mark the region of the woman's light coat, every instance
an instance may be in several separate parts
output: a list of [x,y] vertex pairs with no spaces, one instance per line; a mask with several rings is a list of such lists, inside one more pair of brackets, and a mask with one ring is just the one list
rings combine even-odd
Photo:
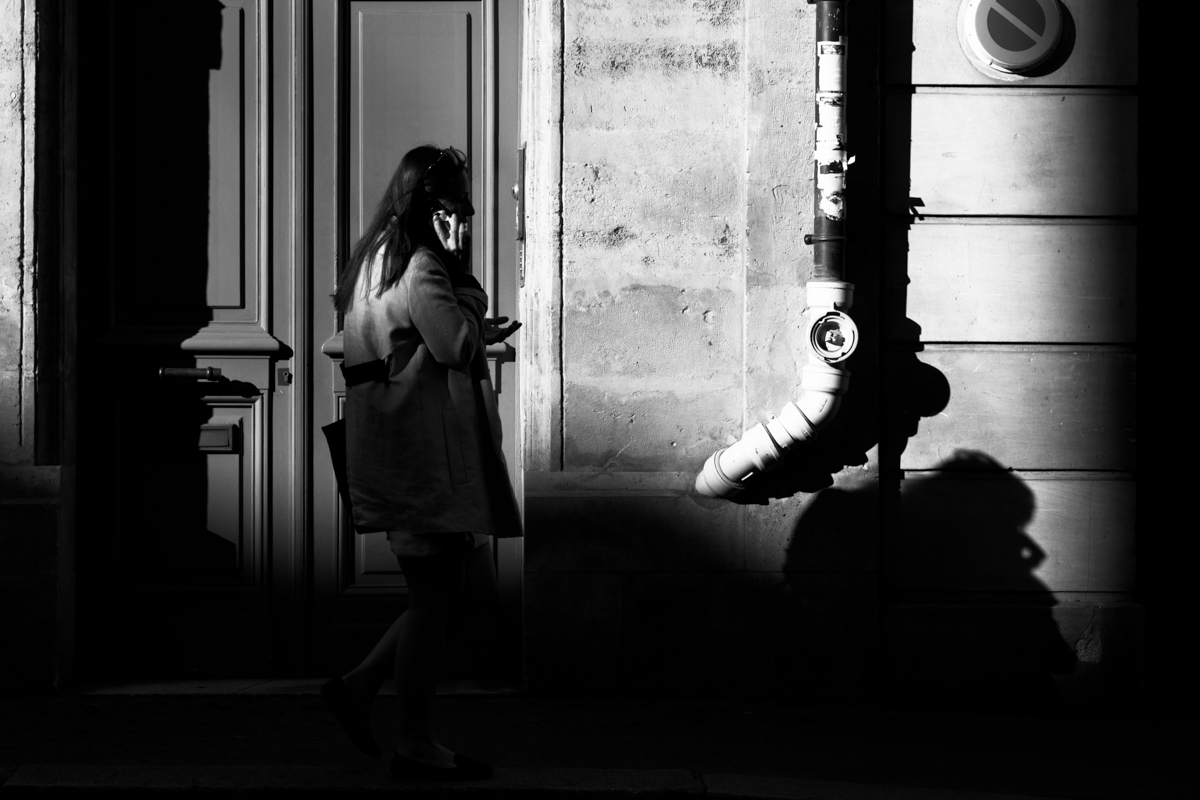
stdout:
[[522,535],[520,517],[501,447],[502,435],[483,340],[487,295],[470,275],[451,275],[436,254],[423,247],[414,253],[398,284],[378,296],[381,255],[361,271],[354,302],[344,321],[345,363],[348,367],[378,359],[389,359],[389,380],[358,384],[346,389],[347,471],[356,527],[359,531],[396,530],[410,533],[467,532],[509,537]]

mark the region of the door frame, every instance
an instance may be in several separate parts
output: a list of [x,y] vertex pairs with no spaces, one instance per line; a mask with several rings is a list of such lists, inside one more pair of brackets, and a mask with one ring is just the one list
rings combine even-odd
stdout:
[[[260,257],[270,265],[262,299],[290,339],[272,365],[274,416],[266,433],[269,458],[278,459],[281,444],[289,464],[275,463],[265,489],[270,601],[276,650],[275,677],[317,675],[322,590],[332,597],[334,587],[322,584],[314,563],[334,556],[316,534],[322,514],[337,498],[319,427],[334,413],[335,396],[315,389],[340,379],[332,359],[317,350],[327,345],[337,323],[329,301],[338,256],[336,223],[315,213],[319,197],[330,197],[341,169],[339,96],[346,90],[329,76],[345,42],[323,36],[317,21],[334,13],[347,0],[256,0],[261,23],[247,34],[259,39],[262,95],[257,111],[262,145],[254,154],[259,182]],[[60,688],[83,678],[75,669],[76,540],[75,477],[77,416],[77,232],[76,143],[81,133],[76,112],[78,0],[36,0],[36,10],[44,37],[40,54],[38,100],[38,153],[40,285],[39,349],[62,365],[62,385],[39,394],[36,418],[39,463],[61,462],[58,656],[55,683]],[[520,274],[516,316],[524,322],[515,342],[519,368],[517,428],[506,436],[515,446],[514,488],[523,511],[527,452],[536,453],[534,469],[546,470],[549,451],[545,446],[558,386],[557,288],[561,259],[558,189],[561,173],[561,76],[554,71],[562,51],[561,0],[519,0],[518,142],[526,147],[524,241],[516,243]],[[513,682],[523,685],[523,539],[498,540],[497,559],[501,611],[510,650],[503,655]],[[485,0],[485,8],[495,9],[496,0]]]

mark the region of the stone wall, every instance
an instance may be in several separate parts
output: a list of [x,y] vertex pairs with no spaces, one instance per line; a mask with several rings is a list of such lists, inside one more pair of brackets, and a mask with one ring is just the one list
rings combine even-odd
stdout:
[[61,378],[39,347],[38,324],[57,317],[56,310],[38,307],[39,260],[35,179],[37,77],[41,19],[33,0],[0,0],[0,315],[0,610],[0,674],[10,684],[30,691],[62,686],[71,667],[73,590],[69,540],[61,498],[63,467],[37,463],[39,368],[43,385]]
[[802,240],[811,227],[814,7],[785,0],[594,1],[562,5],[561,376],[561,450],[526,476],[526,663],[531,689],[800,697],[810,702],[842,703],[865,696],[875,622],[877,472],[861,441],[830,449],[782,472],[775,484],[737,503],[703,498],[691,486],[707,456],[799,394],[804,287],[811,270],[811,250]]
[[5,166],[0,172],[0,464],[27,464],[33,462],[35,305],[34,300],[34,195],[33,191],[34,131],[34,85],[36,62],[33,3],[16,0],[0,1],[0,163]]

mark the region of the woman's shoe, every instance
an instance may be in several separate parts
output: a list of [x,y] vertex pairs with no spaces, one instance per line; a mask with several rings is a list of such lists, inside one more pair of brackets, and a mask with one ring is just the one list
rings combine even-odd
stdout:
[[378,758],[382,756],[382,751],[374,739],[369,726],[368,720],[355,706],[349,689],[340,677],[336,677],[322,686],[321,693],[346,734],[354,745],[371,757]]
[[434,767],[396,753],[391,764],[391,774],[394,779],[415,780],[476,780],[490,778],[493,773],[492,767],[460,754],[454,754],[455,767]]

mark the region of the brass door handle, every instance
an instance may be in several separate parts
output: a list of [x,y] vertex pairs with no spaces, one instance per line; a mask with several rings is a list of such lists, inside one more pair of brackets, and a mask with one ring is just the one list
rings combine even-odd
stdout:
[[221,369],[212,367],[200,368],[181,368],[163,367],[158,370],[159,378],[171,378],[214,381],[220,380],[222,376]]

